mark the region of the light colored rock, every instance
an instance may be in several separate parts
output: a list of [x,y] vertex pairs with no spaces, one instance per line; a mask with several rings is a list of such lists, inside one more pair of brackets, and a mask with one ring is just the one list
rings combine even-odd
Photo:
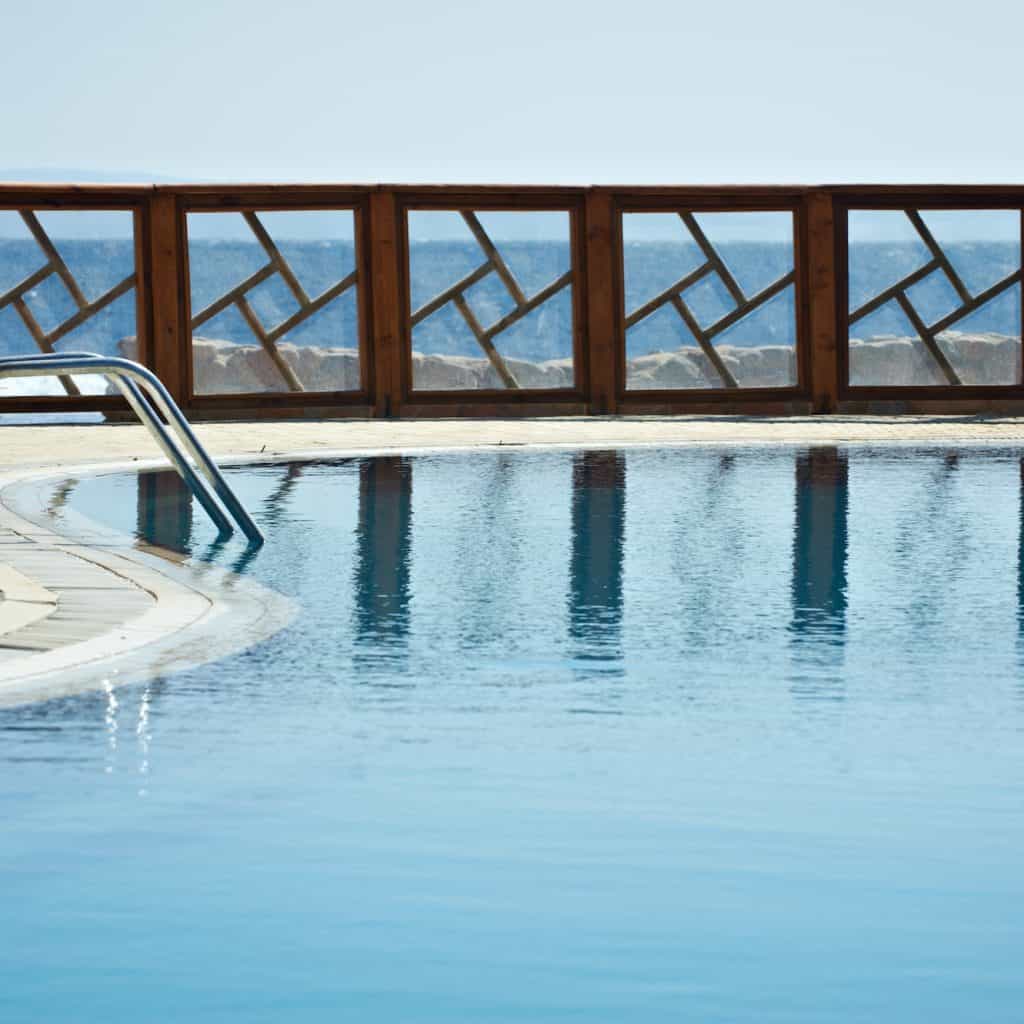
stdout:
[[[699,348],[682,348],[674,351],[654,353],[629,360],[627,368],[627,386],[632,389],[718,388],[722,386],[722,381],[711,362]],[[797,381],[795,351],[787,346],[762,346],[751,348],[723,345],[718,350],[724,364],[741,387],[779,387],[792,386]]]
[[[896,337],[876,337],[865,340],[851,338],[849,351],[850,381],[854,386],[943,385],[949,383],[921,340]],[[1011,385],[1017,380],[1020,355],[1020,339],[1009,336],[991,333],[968,334],[963,332],[947,331],[938,336],[938,343],[964,385]]]
[[[501,379],[489,361],[484,358],[432,355],[412,352],[413,387],[417,390],[466,390],[503,387]],[[573,387],[573,368],[571,359],[551,360],[537,363],[509,358],[504,361],[521,387],[550,389],[569,388]]]
[[[273,362],[261,347],[240,345],[221,340],[196,337],[193,341],[193,366],[195,394],[224,394],[284,392],[288,387]],[[297,346],[289,343],[280,343],[277,347],[283,358],[306,388],[313,391],[333,391],[358,390],[360,386],[358,351],[352,349]],[[136,359],[137,347],[135,338],[124,338],[118,344],[119,351],[125,358]]]
[[680,349],[676,351],[652,353],[629,360],[627,366],[627,386],[632,389],[652,390],[682,388],[702,388],[714,386],[718,378],[708,360],[699,350]]

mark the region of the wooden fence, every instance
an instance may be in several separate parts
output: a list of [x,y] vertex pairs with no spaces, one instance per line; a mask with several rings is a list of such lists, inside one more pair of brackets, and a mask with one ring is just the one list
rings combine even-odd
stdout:
[[[13,282],[0,281],[0,353],[27,350],[4,335],[16,325],[40,352],[75,348],[75,331],[134,289],[134,354],[156,371],[189,416],[204,418],[745,413],[767,415],[882,412],[1024,412],[1020,346],[1021,237],[1024,233],[1024,187],[968,186],[691,187],[305,186],[65,186],[0,184],[0,212],[16,218],[38,250],[38,263]],[[46,223],[52,211],[113,211],[130,215],[135,271],[89,296]],[[195,267],[190,263],[190,227],[200,215],[234,213],[262,262],[254,269],[240,269],[237,283],[193,308]],[[344,246],[352,261],[313,293],[267,220],[304,211],[333,211],[352,227]],[[409,228],[418,216],[443,214],[456,220],[480,258],[430,294],[418,295],[413,273],[418,241]],[[851,229],[867,211],[897,219],[903,253],[921,251],[920,261],[865,295],[862,279],[851,280]],[[708,223],[725,214],[777,217],[780,262],[762,281],[744,282]],[[487,218],[525,212],[550,215],[565,229],[549,279],[526,284],[513,264],[517,246],[496,236]],[[658,231],[679,231],[697,260],[638,301],[630,292],[630,259],[639,252],[649,265],[661,250],[631,248],[630,225],[647,215],[660,216]],[[974,243],[960,231],[952,248],[930,224],[954,211],[967,218],[999,212],[1003,233],[994,280],[968,280],[959,258]],[[0,413],[123,409],[116,396],[81,394],[69,380],[60,394],[0,394]],[[287,339],[335,302],[349,302],[350,337],[316,350],[318,363]],[[759,347],[728,345],[729,334],[781,298],[792,332]],[[541,360],[514,356],[516,331],[542,313],[564,334],[562,350]],[[420,332],[435,316],[475,344],[474,353],[432,353],[419,344]],[[999,335],[958,330],[991,303],[1012,301],[1016,323]],[[44,326],[31,306],[36,289],[48,283],[67,291],[67,312]],[[640,354],[631,332],[656,319],[667,336],[683,338],[678,350]],[[269,324],[252,298],[271,285],[286,290],[294,311]],[[906,336],[850,337],[884,309],[909,323]],[[251,332],[250,346],[209,340],[202,333],[228,313]],[[946,305],[922,312],[920,288],[950,292]],[[236,359],[239,374],[228,388],[207,375],[200,354],[224,377]],[[858,249],[857,260],[887,258],[886,246]],[[710,297],[721,305],[710,312],[698,307]],[[1017,226],[1013,240],[1004,234],[1006,222]]]

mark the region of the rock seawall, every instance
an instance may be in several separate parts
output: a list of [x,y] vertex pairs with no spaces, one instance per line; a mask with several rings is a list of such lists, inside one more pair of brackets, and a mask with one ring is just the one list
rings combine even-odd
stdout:
[[[918,338],[882,337],[864,340],[851,338],[849,351],[850,381],[851,385],[947,385],[948,381],[922,342]],[[1018,381],[1021,344],[1019,338],[993,333],[971,334],[951,331],[938,335],[937,342],[964,385],[1006,385]]]
[[[288,390],[268,355],[258,346],[238,345],[221,340],[198,337],[193,340],[195,393],[200,394],[232,394],[282,392]],[[946,384],[946,380],[918,338],[882,337],[850,340],[851,383],[855,385],[915,385]],[[947,332],[939,337],[941,347],[965,384],[1009,384],[1018,379],[1020,340],[1006,335]],[[646,390],[720,387],[719,377],[700,349],[683,348],[633,357],[627,361],[627,382],[630,389]],[[357,391],[360,385],[358,354],[354,349],[304,346],[283,343],[277,348],[309,391]],[[793,386],[797,379],[796,357],[792,347],[773,345],[746,347],[722,345],[717,351],[741,388]],[[486,358],[412,353],[412,366],[416,390],[467,390],[502,387],[501,381]],[[507,364],[523,387],[552,389],[573,387],[571,359],[534,362],[508,358]],[[117,345],[123,357],[137,358],[136,339],[127,337]]]

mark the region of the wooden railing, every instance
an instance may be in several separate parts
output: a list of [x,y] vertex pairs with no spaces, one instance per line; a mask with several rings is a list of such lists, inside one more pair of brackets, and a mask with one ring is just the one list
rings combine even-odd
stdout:
[[[730,413],[777,414],[883,411],[1024,411],[1020,350],[1021,233],[1024,186],[655,187],[283,186],[56,186],[0,184],[0,208],[35,249],[35,263],[5,281],[4,236],[0,230],[0,352],[96,347],[97,336],[82,333],[118,299],[135,290],[134,321],[118,336],[103,337],[106,351],[134,355],[155,370],[184,409],[193,417],[508,415]],[[47,223],[51,211],[126,211],[135,272],[90,294],[63,251],[64,241]],[[203,257],[222,260],[227,278],[243,234],[260,259],[255,269],[241,265],[227,286],[192,305],[202,239],[189,235],[198,214],[233,214],[241,233]],[[343,215],[351,233],[323,241],[315,288],[305,278],[317,253],[274,233],[273,217],[318,211]],[[96,409],[114,414],[121,406],[116,396],[80,394],[68,380],[64,394],[22,395],[0,392],[0,412]],[[775,217],[771,268],[743,252],[743,233],[714,237],[721,216]],[[488,217],[527,213],[554,215],[560,232],[535,245],[489,227]],[[866,210],[884,212],[908,240],[878,245],[850,239]],[[65,312],[44,326],[34,307],[43,284],[66,290]],[[453,234],[426,242],[409,229],[423,212],[445,217]],[[964,332],[962,326],[997,301],[1007,303],[999,331]],[[969,224],[1001,210],[999,243],[973,244]],[[961,261],[970,250],[1001,269],[993,279],[967,280]],[[514,264],[543,251],[565,259],[526,281]],[[640,221],[680,241],[633,244],[629,231]],[[969,227],[944,239],[930,222],[948,220],[954,210]],[[909,325],[903,333],[868,328],[881,313]],[[784,299],[761,341],[753,319]],[[642,295],[633,287],[638,265],[653,283]],[[851,284],[851,254],[871,272]],[[674,274],[672,259],[693,259]],[[887,278],[884,261],[892,257],[896,270]],[[748,258],[749,280],[738,265]]]

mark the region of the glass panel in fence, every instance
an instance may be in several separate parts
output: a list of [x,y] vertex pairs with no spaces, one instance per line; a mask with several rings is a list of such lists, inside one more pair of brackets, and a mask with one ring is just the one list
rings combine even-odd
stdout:
[[707,212],[675,210],[623,214],[623,262],[626,321],[626,387],[631,390],[721,389],[791,387],[798,383],[793,214],[789,211]]
[[189,212],[188,224],[193,374],[193,391],[196,395],[359,391],[362,387],[359,348],[360,333],[354,211],[350,209],[285,211]]
[[[69,210],[51,211],[22,208],[0,210],[0,356],[68,351],[83,351],[136,358],[136,274],[133,212],[126,210]],[[16,396],[103,394],[109,389],[102,377],[0,379],[0,398]]]
[[413,389],[418,390],[567,389],[575,386],[571,227],[569,211],[527,211],[413,210],[408,216]]
[[848,219],[849,323],[849,383],[853,386],[921,386],[1010,385],[1020,382],[1021,314],[1021,213],[1017,210],[905,210],[850,210]]

